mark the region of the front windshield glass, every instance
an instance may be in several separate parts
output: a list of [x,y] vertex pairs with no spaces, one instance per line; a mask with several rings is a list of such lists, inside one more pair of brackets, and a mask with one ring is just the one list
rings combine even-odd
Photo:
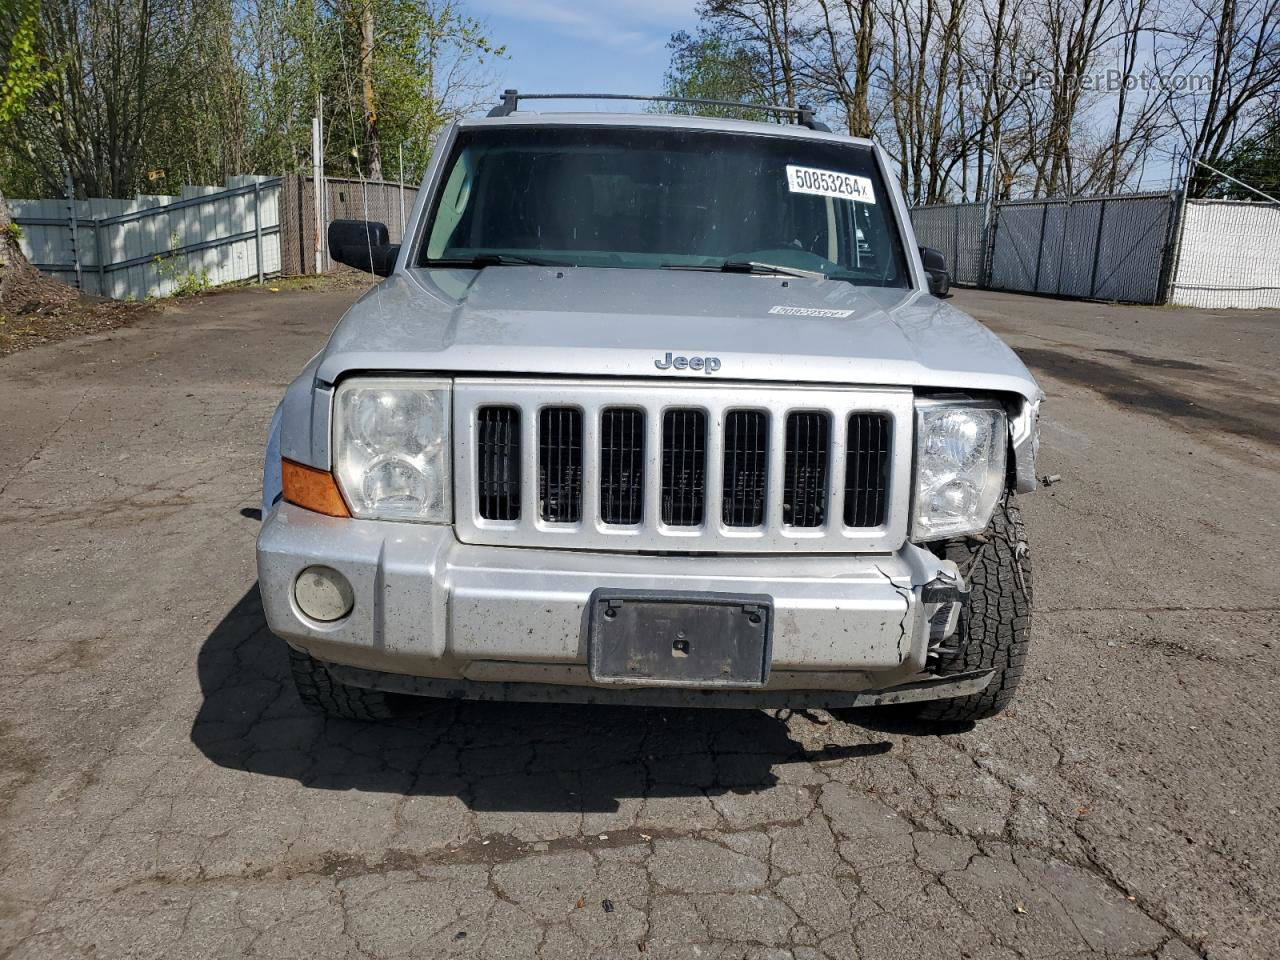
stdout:
[[858,284],[904,287],[909,285],[905,258],[887,194],[870,148],[794,137],[643,127],[583,126],[505,127],[461,131],[445,169],[443,182],[418,259],[420,266],[477,266],[526,262],[593,267],[758,270],[770,266],[817,273]]

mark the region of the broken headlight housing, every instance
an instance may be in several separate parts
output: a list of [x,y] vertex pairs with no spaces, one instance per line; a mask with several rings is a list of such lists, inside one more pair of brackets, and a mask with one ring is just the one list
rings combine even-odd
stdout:
[[979,533],[985,529],[1004,489],[1007,433],[1004,409],[995,401],[949,400],[924,398],[916,401],[916,445],[912,539],[919,542]]
[[449,461],[451,384],[446,380],[407,378],[353,378],[338,385],[334,400],[332,469],[353,517],[440,523],[451,522]]

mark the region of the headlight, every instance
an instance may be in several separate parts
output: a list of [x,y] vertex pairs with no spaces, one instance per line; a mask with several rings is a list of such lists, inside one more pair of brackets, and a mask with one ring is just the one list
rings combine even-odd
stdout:
[[450,384],[446,381],[422,379],[355,379],[339,384],[334,401],[333,447],[334,474],[354,517],[368,519],[393,519],[442,523],[451,521],[449,462]]
[[1003,410],[995,403],[936,401],[926,399],[916,402],[916,442],[913,540],[924,541],[976,533],[985,529],[1004,488],[1006,451],[1006,422]]

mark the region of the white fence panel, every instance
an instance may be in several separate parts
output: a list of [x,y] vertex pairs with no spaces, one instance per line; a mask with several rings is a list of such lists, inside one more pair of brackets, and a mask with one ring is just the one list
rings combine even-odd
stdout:
[[22,247],[29,259],[43,271],[74,285],[79,262],[81,290],[118,299],[139,299],[169,295],[184,284],[216,286],[281,272],[280,221],[281,178],[242,176],[229,179],[225,186],[184,186],[180,196],[145,195],[130,199],[92,199],[76,201],[74,231],[67,200],[10,200],[14,218],[23,231]]
[[1280,308],[1280,207],[1260,201],[1188,201],[1184,215],[1180,249],[1170,295],[1170,303],[1206,308]]

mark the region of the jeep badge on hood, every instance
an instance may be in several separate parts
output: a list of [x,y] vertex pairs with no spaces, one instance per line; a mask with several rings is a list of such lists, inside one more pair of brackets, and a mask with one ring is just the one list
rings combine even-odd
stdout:
[[672,369],[681,370],[687,369],[704,371],[708,375],[717,372],[721,366],[720,358],[710,356],[706,357],[694,356],[690,357],[680,356],[673,356],[672,352],[667,352],[663,360],[654,360],[655,367],[662,370]]

